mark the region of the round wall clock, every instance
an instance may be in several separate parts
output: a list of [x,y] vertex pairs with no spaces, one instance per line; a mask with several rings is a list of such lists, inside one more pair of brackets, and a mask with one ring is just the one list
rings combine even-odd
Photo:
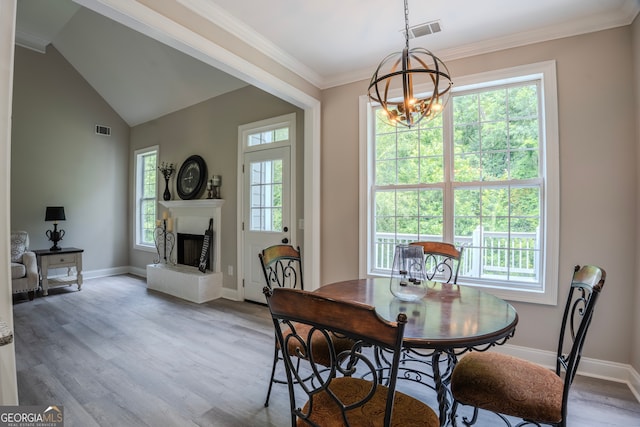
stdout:
[[191,155],[182,165],[178,173],[176,182],[178,195],[181,199],[188,200],[198,197],[204,188],[207,177],[207,169],[206,164],[203,158],[197,155]]

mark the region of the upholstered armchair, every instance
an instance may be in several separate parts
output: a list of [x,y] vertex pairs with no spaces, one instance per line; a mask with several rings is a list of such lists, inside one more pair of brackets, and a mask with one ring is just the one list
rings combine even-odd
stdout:
[[39,285],[39,277],[36,256],[34,252],[29,251],[29,237],[27,231],[11,231],[11,269],[12,287],[13,293],[20,293],[27,292],[30,300],[33,300],[36,291]]

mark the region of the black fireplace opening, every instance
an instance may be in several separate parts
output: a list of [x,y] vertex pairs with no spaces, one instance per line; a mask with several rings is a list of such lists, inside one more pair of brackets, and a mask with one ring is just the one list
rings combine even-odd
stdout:
[[[197,267],[199,266],[201,253],[204,240],[204,235],[200,234],[177,233],[177,263],[180,264]],[[206,269],[211,270],[210,263],[211,265],[211,257],[213,249],[211,241],[210,246],[209,255],[206,261]]]

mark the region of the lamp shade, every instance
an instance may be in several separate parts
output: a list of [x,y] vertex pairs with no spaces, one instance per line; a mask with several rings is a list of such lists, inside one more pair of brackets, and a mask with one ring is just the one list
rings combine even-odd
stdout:
[[46,207],[45,221],[61,221],[66,220],[64,209],[64,207],[59,206],[61,207]]

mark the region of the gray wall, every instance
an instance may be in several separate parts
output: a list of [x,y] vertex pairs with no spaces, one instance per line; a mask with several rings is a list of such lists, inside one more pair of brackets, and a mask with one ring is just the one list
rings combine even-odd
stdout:
[[[48,248],[52,246],[45,236],[46,229],[52,229],[52,223],[44,223],[45,207],[49,205],[64,205],[67,220],[58,225],[67,232],[60,244],[65,247],[73,246],[85,249],[83,261],[85,270],[99,271],[128,266],[128,202],[129,127],[53,47],[49,46],[45,55],[16,46],[15,59],[12,132],[11,149],[11,228],[29,231],[32,248]],[[95,135],[95,124],[112,126],[111,137]]]
[[[640,46],[632,44],[631,27],[616,29],[526,46],[447,62],[454,81],[455,77],[549,60],[557,60],[560,152],[560,227],[559,292],[560,300],[567,295],[573,264],[599,264],[608,271],[607,281],[585,348],[586,357],[631,364],[632,343],[639,332],[638,322],[632,322],[638,305],[633,303],[639,291],[636,279],[637,177],[637,110],[633,86],[638,74],[634,78],[632,57]],[[358,97],[366,92],[367,80],[323,91],[322,146],[322,283],[358,277],[358,224],[362,219],[358,214]],[[555,349],[562,308],[533,304],[513,303],[521,317],[513,344],[545,350]],[[634,367],[640,369],[636,355]]]
[[[297,207],[298,217],[303,218],[303,178],[304,174],[303,159],[303,111],[250,85],[240,89],[132,128],[131,132],[130,155],[132,159],[134,150],[154,145],[160,145],[160,161],[172,162],[179,167],[190,155],[197,154],[203,157],[207,165],[209,176],[217,174],[222,176],[221,196],[225,201],[222,209],[221,260],[224,288],[236,289],[237,271],[237,228],[238,224],[237,199],[238,125],[249,123],[293,112],[297,113],[297,170],[298,182]],[[130,265],[141,269],[152,262],[153,254],[131,248]],[[180,200],[175,191],[175,175],[169,182],[173,200]],[[164,190],[164,179],[159,179],[159,198]],[[133,165],[130,171],[130,188],[133,189]],[[228,266],[233,266],[234,276],[228,276]],[[298,240],[302,247],[302,233],[298,232]]]

